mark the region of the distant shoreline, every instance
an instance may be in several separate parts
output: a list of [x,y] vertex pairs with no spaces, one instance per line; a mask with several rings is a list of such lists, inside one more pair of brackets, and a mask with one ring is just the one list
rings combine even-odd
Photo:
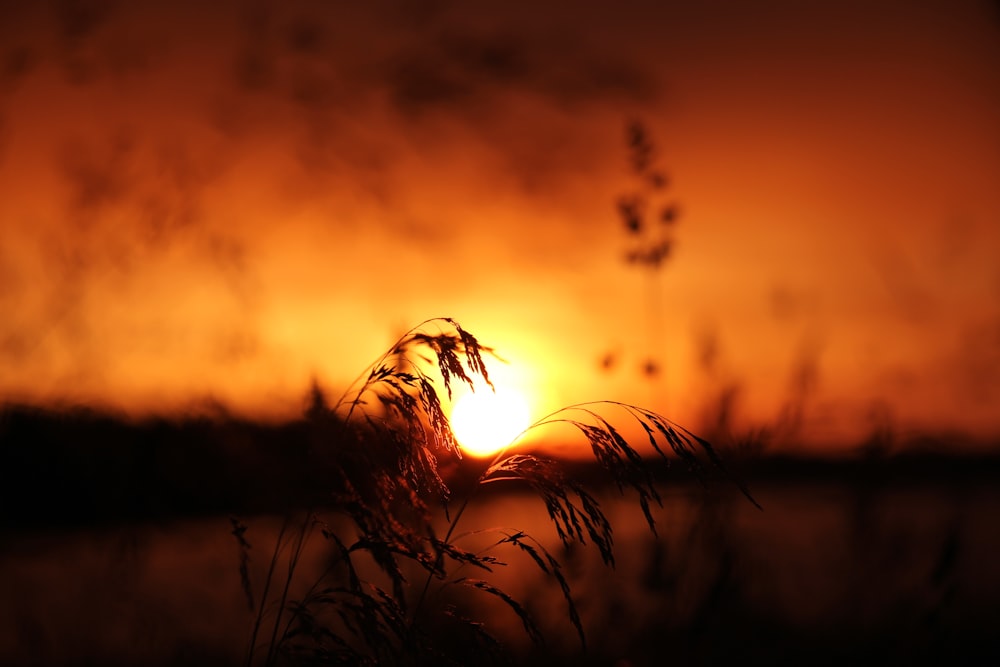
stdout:
[[[0,526],[7,530],[24,531],[82,527],[123,522],[164,520],[231,513],[250,514],[278,512],[303,506],[329,504],[331,476],[323,471],[333,458],[330,426],[304,420],[278,425],[256,424],[248,421],[207,419],[124,421],[113,415],[87,411],[60,412],[9,406],[0,412]],[[721,451],[727,472],[712,471],[706,481],[709,489],[737,489],[730,481],[741,480],[752,490],[762,485],[833,483],[870,487],[909,485],[964,485],[1000,479],[1000,448],[989,454],[948,453],[945,441],[895,452],[856,449],[854,457],[826,458],[763,453],[750,455],[735,451]],[[696,484],[698,479],[679,462],[649,459],[650,469],[658,480],[671,485]],[[598,487],[612,483],[594,462],[563,461],[566,472],[578,480]],[[479,473],[475,462],[465,461],[445,472],[456,485]]]

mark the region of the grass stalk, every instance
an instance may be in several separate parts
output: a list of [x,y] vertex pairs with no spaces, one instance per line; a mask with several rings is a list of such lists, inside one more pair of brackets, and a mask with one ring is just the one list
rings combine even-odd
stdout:
[[[646,462],[603,413],[619,410],[643,429],[653,450],[661,457],[675,456],[700,471],[702,456],[721,469],[721,461],[710,444],[651,410],[615,401],[580,402],[545,415],[519,434],[486,464],[450,514],[451,491],[437,470],[439,457],[462,457],[441,406],[436,382],[441,381],[450,397],[452,381],[491,383],[480,355],[489,351],[452,319],[427,320],[407,332],[352,382],[330,411],[338,435],[335,470],[339,484],[336,509],[353,521],[354,542],[343,542],[332,529],[322,533],[336,545],[337,555],[297,602],[291,599],[302,556],[319,516],[310,509],[291,536],[291,513],[282,523],[266,575],[247,654],[247,667],[252,667],[282,554],[289,549],[287,568],[277,599],[264,662],[269,667],[281,659],[330,664],[378,664],[383,660],[436,661],[451,648],[433,640],[434,621],[442,612],[493,652],[500,646],[479,622],[449,608],[432,615],[427,608],[433,580],[441,580],[441,589],[456,585],[507,605],[521,620],[530,639],[540,642],[542,635],[524,605],[488,580],[493,568],[503,564],[492,551],[512,547],[557,584],[566,601],[568,617],[586,648],[585,632],[560,563],[536,539],[516,529],[491,529],[502,537],[488,549],[468,553],[456,544],[465,536],[483,532],[482,528],[455,536],[468,508],[488,483],[520,483],[540,497],[562,545],[594,544],[606,565],[614,566],[612,527],[595,498],[577,482],[566,477],[558,462],[535,454],[518,453],[515,446],[529,431],[555,424],[569,424],[589,442],[595,458],[621,490],[634,490],[651,530],[656,534],[650,505],[663,503]],[[365,552],[391,587],[365,580],[352,561],[352,554]],[[401,564],[409,562],[425,570],[415,600]],[[443,507],[448,528],[441,540],[433,534],[434,507]],[[488,576],[477,580],[455,575],[472,565]],[[335,564],[344,563],[346,570],[337,575]],[[459,665],[473,658],[454,658]]]

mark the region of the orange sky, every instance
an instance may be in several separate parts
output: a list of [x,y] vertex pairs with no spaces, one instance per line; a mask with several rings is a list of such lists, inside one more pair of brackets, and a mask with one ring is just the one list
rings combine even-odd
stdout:
[[[244,414],[280,417],[300,410],[311,377],[340,388],[407,327],[431,316],[453,316],[513,363],[500,372],[533,395],[541,412],[574,401],[605,398],[646,403],[695,428],[728,387],[737,430],[772,424],[790,404],[802,410],[801,436],[812,443],[853,442],[887,420],[904,431],[959,429],[984,438],[1000,432],[1000,10],[990,2],[762,2],[543,3],[544,7],[495,2],[355,3],[125,3],[74,0],[37,7],[7,2],[0,34],[0,399],[97,403],[138,413],[190,410],[211,397]],[[648,344],[642,275],[622,261],[627,240],[613,203],[630,185],[623,127],[631,117],[645,120],[671,179],[669,194],[681,206],[675,253],[662,272],[662,386],[654,392],[636,371]],[[610,372],[598,363],[608,351],[618,353]]]

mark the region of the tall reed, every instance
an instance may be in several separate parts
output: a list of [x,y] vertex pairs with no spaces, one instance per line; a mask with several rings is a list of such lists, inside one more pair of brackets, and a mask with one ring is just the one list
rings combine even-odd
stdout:
[[[615,565],[612,525],[595,497],[564,472],[558,461],[507,446],[486,466],[468,492],[455,499],[438,463],[460,459],[462,454],[443,409],[441,388],[449,398],[456,382],[480,389],[492,386],[484,359],[493,352],[452,318],[436,318],[414,327],[368,367],[333,405],[315,399],[309,417],[323,436],[313,454],[329,473],[329,495],[321,508],[309,508],[284,520],[257,595],[252,581],[246,525],[234,519],[233,532],[239,545],[241,582],[255,616],[246,657],[247,665],[304,664],[467,664],[468,660],[503,659],[505,651],[486,625],[461,604],[464,597],[445,593],[463,591],[497,600],[515,613],[531,641],[544,643],[543,634],[526,606],[495,583],[494,572],[505,565],[500,556],[510,549],[525,556],[562,593],[567,617],[585,648],[587,636],[561,562],[541,542],[520,529],[488,528],[457,533],[458,523],[485,487],[496,484],[521,485],[539,496],[563,546],[594,544],[606,566]],[[568,406],[536,421],[527,431],[553,424],[567,424],[586,440],[597,463],[608,472],[620,491],[635,493],[650,530],[656,531],[651,506],[663,504],[649,465],[605,414],[613,410],[639,425],[653,451],[660,457],[680,459],[694,472],[722,463],[709,443],[652,411],[611,400]],[[306,582],[302,559],[306,546],[319,533],[332,552],[321,574]],[[487,548],[471,551],[462,547],[464,537],[493,535]],[[442,628],[447,628],[448,641],[440,641]]]

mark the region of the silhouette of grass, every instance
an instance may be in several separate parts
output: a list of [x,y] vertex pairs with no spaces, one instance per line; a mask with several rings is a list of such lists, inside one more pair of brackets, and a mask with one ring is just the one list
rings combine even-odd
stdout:
[[[563,547],[593,543],[605,566],[615,566],[612,525],[593,495],[563,472],[558,462],[536,454],[511,452],[519,436],[489,463],[452,513],[452,491],[439,471],[438,460],[458,460],[462,455],[444,411],[439,386],[451,397],[453,383],[492,388],[484,358],[493,352],[451,318],[437,318],[413,327],[362,373],[330,407],[317,389],[308,414],[319,435],[312,455],[330,471],[331,508],[288,515],[272,549],[270,562],[256,598],[248,564],[251,547],[245,524],[233,519],[233,533],[239,545],[241,585],[255,615],[245,664],[460,664],[505,659],[504,649],[484,625],[463,610],[463,591],[498,600],[519,618],[528,637],[538,645],[546,640],[528,608],[491,580],[503,553],[520,553],[560,589],[569,619],[585,649],[587,639],[569,584],[558,559],[529,534],[515,528],[492,527],[457,533],[459,522],[481,489],[496,483],[520,484],[540,497]],[[526,430],[567,423],[588,441],[596,461],[610,474],[620,492],[635,492],[651,532],[656,533],[650,505],[663,503],[648,464],[605,414],[616,410],[638,423],[658,457],[678,459],[697,475],[708,465],[723,467],[711,444],[650,410],[606,400],[569,406],[542,418]],[[331,549],[327,567],[313,582],[300,582],[303,551],[318,529]],[[461,546],[470,536],[496,535],[489,547],[472,552]],[[442,538],[436,532],[442,518],[447,527]]]

